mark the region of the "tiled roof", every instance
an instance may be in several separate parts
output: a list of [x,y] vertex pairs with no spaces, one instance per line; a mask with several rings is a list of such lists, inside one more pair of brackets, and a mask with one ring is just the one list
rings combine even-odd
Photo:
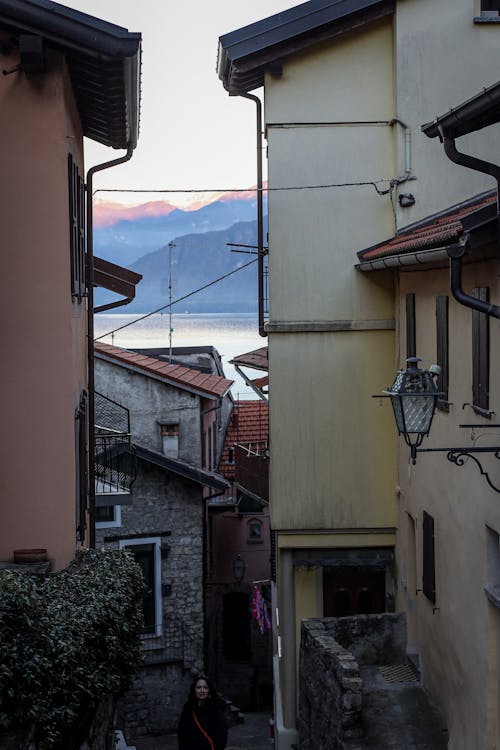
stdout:
[[226,435],[224,447],[219,467],[220,473],[229,480],[234,479],[235,473],[235,463],[229,463],[230,457],[229,449],[235,445],[253,446],[253,449],[267,447],[269,432],[269,408],[268,403],[261,400],[236,401],[232,412],[229,426]]
[[232,364],[250,367],[250,368],[262,370],[267,372],[269,368],[268,357],[268,346],[234,357],[229,363]]
[[185,389],[198,392],[202,395],[208,395],[212,397],[221,397],[226,394],[233,381],[217,375],[203,373],[193,369],[177,365],[171,365],[165,362],[145,355],[132,352],[125,349],[100,342],[94,342],[96,354],[115,360],[121,364],[130,366],[164,379],[168,382]]
[[488,195],[484,194],[460,206],[453,208],[435,217],[431,217],[420,224],[398,234],[386,241],[359,252],[358,257],[361,262],[418,251],[433,249],[446,246],[458,241],[464,230],[462,219],[470,214],[495,203],[496,195]]

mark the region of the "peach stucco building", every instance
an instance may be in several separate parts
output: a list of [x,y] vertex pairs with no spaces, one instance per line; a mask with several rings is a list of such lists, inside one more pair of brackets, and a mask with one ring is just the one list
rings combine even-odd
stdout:
[[0,190],[2,237],[2,270],[0,288],[2,362],[0,377],[2,404],[0,431],[2,466],[0,477],[0,563],[9,563],[18,549],[44,549],[55,570],[68,564],[78,545],[89,541],[89,490],[92,467],[88,466],[89,417],[92,413],[92,374],[89,383],[88,330],[92,331],[92,266],[90,220],[86,210],[86,187],[91,181],[93,169],[85,181],[83,143],[84,135],[116,149],[126,149],[129,159],[137,140],[141,35],[54,3],[37,0],[0,1],[0,35],[3,75],[0,80],[2,164]]

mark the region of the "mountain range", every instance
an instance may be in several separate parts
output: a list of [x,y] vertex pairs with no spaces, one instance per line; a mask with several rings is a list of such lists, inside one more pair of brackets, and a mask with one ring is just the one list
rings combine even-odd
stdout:
[[[244,253],[232,252],[229,243],[257,246],[256,200],[254,194],[235,197],[226,197],[194,210],[177,209],[167,204],[160,206],[145,203],[142,212],[138,206],[123,219],[123,207],[113,211],[111,204],[107,213],[101,210],[94,227],[94,251],[97,256],[129,268],[144,276],[137,287],[135,300],[125,308],[118,308],[117,312],[146,312],[168,304],[168,244],[172,242],[172,296],[175,301],[254,259],[247,248],[232,248]],[[254,312],[257,308],[257,269],[255,263],[173,306],[173,312]],[[95,306],[111,301],[115,296],[105,290],[97,289],[95,293]]]

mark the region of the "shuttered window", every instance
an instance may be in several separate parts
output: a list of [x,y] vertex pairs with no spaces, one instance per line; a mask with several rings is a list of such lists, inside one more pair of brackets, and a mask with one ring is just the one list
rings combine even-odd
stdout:
[[[473,406],[476,412],[485,416],[489,416],[489,403],[489,369],[490,363],[489,340],[489,316],[473,309],[472,314],[472,394]],[[484,302],[489,302],[489,290],[486,286],[473,289],[473,296]]]
[[415,294],[411,293],[406,295],[406,338],[407,358],[416,357],[416,326],[415,303]]
[[80,399],[80,403],[75,415],[76,466],[77,483],[76,490],[76,512],[77,540],[84,541],[86,527],[88,495],[88,452],[87,409],[87,393],[83,392]]
[[78,167],[71,154],[68,154],[68,184],[69,206],[70,250],[71,272],[71,295],[80,303],[86,293],[85,272],[85,193],[84,182],[79,173]]
[[423,565],[422,586],[424,594],[434,605],[436,601],[435,580],[435,543],[434,518],[424,511],[423,514]]
[[438,390],[444,394],[438,399],[437,408],[445,411],[449,411],[448,397],[449,381],[449,334],[448,303],[449,301],[447,296],[438,296],[436,299],[436,351],[437,363],[441,368],[441,372],[437,379]]

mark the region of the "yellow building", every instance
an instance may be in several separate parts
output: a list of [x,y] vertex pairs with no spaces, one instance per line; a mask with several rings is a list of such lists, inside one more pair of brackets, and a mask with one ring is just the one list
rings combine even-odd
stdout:
[[[279,750],[296,743],[297,705],[297,653],[301,618],[392,610],[395,598],[401,608],[401,576],[394,559],[400,505],[396,437],[391,411],[385,402],[371,397],[390,384],[399,360],[399,338],[392,273],[361,274],[355,267],[357,249],[377,244],[397,231],[489,187],[486,178],[453,167],[441,150],[432,148],[419,126],[443,108],[443,93],[461,99],[489,81],[484,77],[497,55],[491,11],[470,0],[352,0],[348,2],[312,0],[220,38],[218,74],[230,95],[244,95],[264,85],[265,131],[268,146],[269,220],[269,311],[261,300],[261,323],[268,333],[270,376],[270,506],[277,551],[275,618],[275,716]],[[485,155],[493,142],[490,135],[477,144],[477,153]]]

